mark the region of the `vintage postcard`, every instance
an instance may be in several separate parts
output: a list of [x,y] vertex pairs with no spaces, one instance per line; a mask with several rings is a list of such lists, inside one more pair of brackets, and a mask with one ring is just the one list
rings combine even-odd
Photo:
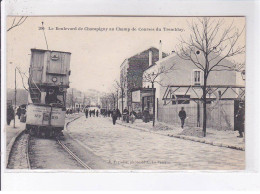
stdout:
[[36,170],[205,170],[245,170],[245,72],[246,22],[245,17],[180,17],[94,16],[54,16],[8,16],[6,26],[6,86],[5,165],[6,171],[25,170],[32,172]]

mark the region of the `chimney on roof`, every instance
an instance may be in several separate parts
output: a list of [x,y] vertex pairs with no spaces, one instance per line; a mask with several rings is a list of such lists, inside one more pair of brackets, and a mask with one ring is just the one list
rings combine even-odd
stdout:
[[162,58],[162,41],[160,39],[159,46],[159,60],[163,59]]
[[153,51],[149,50],[149,66],[153,65],[152,64],[152,52]]

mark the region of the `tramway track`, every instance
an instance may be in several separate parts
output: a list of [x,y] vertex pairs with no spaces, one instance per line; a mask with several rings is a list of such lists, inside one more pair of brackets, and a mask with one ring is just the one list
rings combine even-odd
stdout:
[[61,144],[61,146],[67,153],[73,157],[73,159],[75,159],[80,165],[86,169],[87,169],[91,170],[92,169],[77,156],[64,144],[58,139],[57,138],[57,142],[60,146]]

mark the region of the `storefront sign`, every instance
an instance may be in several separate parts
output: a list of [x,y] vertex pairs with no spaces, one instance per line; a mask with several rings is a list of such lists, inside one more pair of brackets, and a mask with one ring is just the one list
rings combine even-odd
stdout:
[[139,90],[132,92],[132,102],[141,102],[141,99],[140,90]]

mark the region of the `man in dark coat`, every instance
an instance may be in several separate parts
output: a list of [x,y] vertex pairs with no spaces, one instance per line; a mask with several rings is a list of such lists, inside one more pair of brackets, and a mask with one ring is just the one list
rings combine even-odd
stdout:
[[14,118],[14,111],[11,105],[10,104],[7,108],[7,125],[10,125],[11,120],[15,119]]
[[240,135],[236,137],[241,138],[243,137],[245,120],[245,109],[242,104],[241,102],[239,105],[239,109],[237,115],[236,113],[237,120],[239,123],[238,130],[239,134]]
[[117,124],[116,123],[117,117],[117,111],[114,109],[112,112],[112,117],[113,125]]
[[121,117],[121,113],[119,109],[117,109],[117,116],[119,117],[119,121]]
[[127,108],[125,106],[125,109],[123,111],[123,121],[127,122],[128,124],[129,122],[129,112]]
[[181,120],[181,128],[185,127],[184,126],[185,121],[186,117],[186,113],[184,109],[184,108],[183,106],[179,112],[179,116]]
[[147,108],[145,108],[145,110],[143,112],[143,120],[145,123],[149,122],[150,119],[148,118],[150,117],[149,112]]
[[21,107],[19,106],[17,110],[17,113],[16,113],[18,117],[18,119],[20,119],[21,113]]
[[89,112],[87,108],[85,111],[85,115],[87,119],[88,117],[88,112]]

